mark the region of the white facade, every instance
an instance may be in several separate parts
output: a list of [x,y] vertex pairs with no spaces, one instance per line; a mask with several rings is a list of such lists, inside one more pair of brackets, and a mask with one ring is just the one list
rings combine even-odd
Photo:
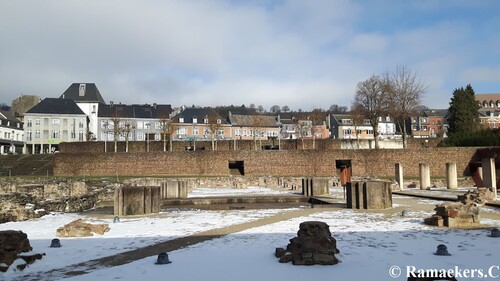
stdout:
[[[1,119],[0,126],[0,154],[16,153],[15,145],[23,142],[24,134],[22,127],[20,122],[14,122],[7,119]],[[11,123],[16,123],[12,125]]]
[[26,144],[30,149],[33,154],[37,154],[54,152],[58,144],[62,142],[70,142],[87,141],[87,116],[83,115],[67,114],[51,114],[53,115],[34,113],[25,113],[25,124],[24,128],[25,134],[25,140]]
[[95,140],[99,139],[98,135],[99,131],[98,117],[99,103],[95,102],[96,103],[82,102],[76,102],[76,103],[82,111],[86,114],[89,119],[89,122],[88,127],[90,140],[95,139]]

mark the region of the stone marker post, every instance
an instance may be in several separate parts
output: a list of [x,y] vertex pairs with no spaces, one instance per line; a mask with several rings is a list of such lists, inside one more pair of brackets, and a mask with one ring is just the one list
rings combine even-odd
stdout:
[[496,178],[495,158],[485,158],[483,159],[482,160],[482,164],[483,182],[484,186],[488,188],[492,188],[494,199],[497,195]]
[[447,189],[457,189],[458,185],[457,178],[457,174],[456,163],[454,162],[450,162],[452,163],[446,163],[446,173]]
[[400,189],[401,190],[405,189],[404,188],[403,170],[402,164],[400,163],[396,163],[395,166],[395,177],[397,182],[398,182]]
[[431,186],[430,175],[430,164],[428,163],[419,163],[419,167],[420,183],[420,189],[423,190]]

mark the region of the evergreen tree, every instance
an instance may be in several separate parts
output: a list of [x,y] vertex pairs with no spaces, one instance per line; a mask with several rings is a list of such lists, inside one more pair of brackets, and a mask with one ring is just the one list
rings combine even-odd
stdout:
[[447,118],[449,126],[448,131],[450,135],[463,133],[471,131],[476,131],[479,126],[479,106],[475,98],[475,94],[472,87],[469,83],[465,89],[461,87],[455,90],[451,99],[450,106],[448,112]]

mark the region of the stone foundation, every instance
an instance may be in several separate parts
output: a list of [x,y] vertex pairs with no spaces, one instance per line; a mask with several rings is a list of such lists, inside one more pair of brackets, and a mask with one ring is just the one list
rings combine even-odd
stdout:
[[391,182],[383,181],[353,181],[347,183],[346,190],[346,202],[347,208],[354,209],[384,209],[392,207],[392,199]]
[[114,214],[118,216],[135,215],[141,215],[153,213],[158,213],[160,210],[160,202],[161,198],[160,191],[160,187],[148,187],[126,186],[115,188],[114,209]]
[[275,252],[275,256],[279,258],[279,263],[286,263],[291,261],[295,265],[312,265],[316,264],[325,265],[333,265],[339,263],[339,260],[334,255],[340,253],[336,246],[336,241],[332,236],[329,227],[326,223],[318,221],[308,221],[300,224],[297,237],[290,239],[290,243],[287,245],[286,250],[282,248],[276,248]]

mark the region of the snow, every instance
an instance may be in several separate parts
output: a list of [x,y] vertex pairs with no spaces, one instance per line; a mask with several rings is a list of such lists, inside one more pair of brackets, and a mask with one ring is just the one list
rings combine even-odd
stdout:
[[[458,269],[463,276],[465,270],[481,270],[483,274],[491,273],[500,276],[500,238],[488,237],[491,228],[464,230],[439,229],[421,224],[433,212],[422,210],[412,210],[405,200],[397,203],[397,209],[409,209],[408,216],[402,217],[399,210],[391,212],[361,211],[342,209],[319,209],[313,214],[249,229],[167,253],[172,263],[165,265],[156,265],[156,255],[126,265],[96,269],[85,275],[73,276],[65,280],[281,280],[310,280],[312,275],[317,280],[406,280],[407,266],[417,269]],[[43,272],[110,255],[207,230],[250,221],[288,211],[292,209],[271,209],[267,210],[233,210],[217,211],[183,210],[167,210],[155,216],[124,218],[118,223],[113,223],[113,217],[87,216],[83,214],[70,214],[54,213],[32,221],[0,224],[0,230],[14,229],[27,232],[34,252],[45,252],[46,256],[20,272],[10,269],[5,273],[0,273],[0,280],[24,280],[22,276]],[[291,238],[295,237],[300,223],[307,220],[325,221],[329,226],[340,252],[337,256],[342,262],[333,266],[295,266],[291,264],[280,264],[274,254],[275,247],[285,247]],[[91,223],[108,223],[111,230],[103,235],[87,238],[61,238],[62,248],[49,248],[50,242],[55,236],[56,228],[80,218]],[[494,227],[500,227],[500,209],[487,208],[488,219],[482,219],[482,223]],[[275,194],[276,190],[261,188],[231,190],[234,194]],[[196,190],[197,196],[218,196],[224,188]],[[434,256],[438,244],[446,244],[451,256]],[[404,274],[395,279],[390,278],[389,271],[392,266],[399,266]],[[479,277],[477,271],[474,278],[458,278],[458,280],[489,280]],[[429,200],[415,199],[415,204],[427,204]],[[431,200],[431,206],[438,201]]]
[[257,187],[250,186],[243,189],[244,188],[197,188],[193,189],[193,191],[189,193],[188,198],[197,197],[215,197],[230,196],[234,196],[239,195],[237,196],[252,195],[252,196],[259,195],[276,195],[280,194],[283,195],[288,194],[292,194],[292,192],[288,191],[273,189],[266,187]]

